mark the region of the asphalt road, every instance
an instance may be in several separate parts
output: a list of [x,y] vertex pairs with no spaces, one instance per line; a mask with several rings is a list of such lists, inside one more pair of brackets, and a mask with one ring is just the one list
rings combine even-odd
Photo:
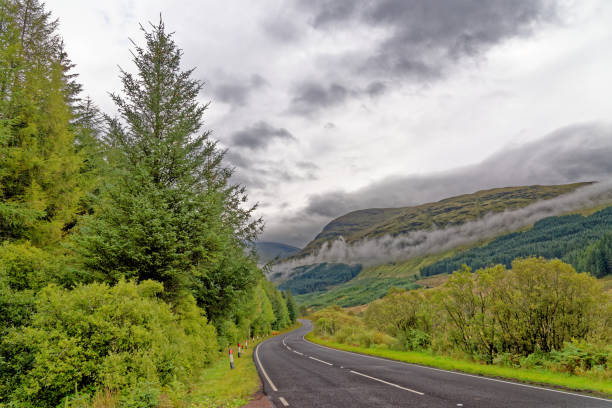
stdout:
[[312,324],[304,319],[302,327],[289,333],[274,337],[258,345],[253,357],[263,382],[265,392],[277,407],[429,407],[463,407],[467,408],[516,407],[558,408],[569,407],[603,407],[612,408],[612,400],[493,379],[414,365],[326,348],[304,340],[303,336],[311,330]]

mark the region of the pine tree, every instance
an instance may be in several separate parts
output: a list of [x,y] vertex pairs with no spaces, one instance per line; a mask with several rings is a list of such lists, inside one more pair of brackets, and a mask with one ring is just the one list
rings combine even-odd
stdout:
[[52,21],[41,3],[36,0],[2,2],[0,13],[1,38],[0,67],[0,145],[2,160],[0,164],[0,237],[4,240],[28,240],[38,246],[50,246],[58,243],[65,234],[66,226],[75,220],[77,204],[83,193],[80,187],[82,158],[75,150],[74,137],[69,124],[72,117],[72,110],[68,102],[75,97],[78,87],[74,83],[74,78],[68,71],[70,67],[65,64],[67,60],[57,33],[57,21]]
[[251,219],[252,208],[244,209],[240,206],[247,200],[242,187],[229,184],[231,173],[222,163],[224,153],[210,137],[210,132],[202,130],[202,118],[207,106],[197,102],[203,83],[192,78],[193,70],[182,70],[180,65],[182,54],[161,20],[148,31],[142,27],[146,43],[145,48],[134,44],[133,60],[138,72],[134,74],[121,70],[123,93],[111,95],[119,111],[119,118],[106,117],[109,130],[105,137],[108,160],[116,170],[114,176],[106,185],[92,216],[88,217],[76,241],[76,249],[81,255],[83,266],[95,278],[113,282],[121,278],[152,279],[163,282],[169,301],[185,290],[189,290],[211,317],[223,315],[235,301],[236,295],[257,281],[255,262],[244,255],[245,243],[255,238],[261,226],[261,221]]
[[295,323],[296,320],[298,316],[298,308],[294,298],[293,297],[290,290],[288,290],[283,294],[285,294],[285,298],[290,321],[291,323]]

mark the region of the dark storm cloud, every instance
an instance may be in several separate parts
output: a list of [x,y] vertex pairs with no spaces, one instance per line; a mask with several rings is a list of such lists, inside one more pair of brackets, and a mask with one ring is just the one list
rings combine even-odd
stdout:
[[211,81],[213,85],[212,90],[217,100],[235,106],[242,106],[246,105],[252,92],[267,85],[268,83],[263,77],[257,74],[253,74],[250,78],[243,80],[232,78],[223,80]]
[[[292,218],[296,223],[296,228],[303,227],[301,231],[292,230],[290,235],[291,241],[281,241],[301,245],[313,238],[313,227],[308,224],[307,219],[319,226],[317,232],[331,219],[355,210],[371,208],[397,207],[415,205],[489,188],[524,185],[543,184],[558,184],[582,181],[603,181],[612,179],[612,125],[607,124],[587,123],[562,128],[536,141],[516,147],[507,148],[476,165],[465,167],[451,171],[424,176],[393,177],[376,182],[360,190],[352,192],[334,191],[311,196],[306,207]],[[282,230],[268,231],[277,238],[287,229],[286,224],[293,225],[288,220]]]
[[242,130],[236,132],[232,135],[231,140],[233,146],[255,150],[260,150],[265,148],[275,140],[281,140],[293,142],[298,141],[290,132],[283,128],[277,128],[272,126],[266,122],[260,121]]

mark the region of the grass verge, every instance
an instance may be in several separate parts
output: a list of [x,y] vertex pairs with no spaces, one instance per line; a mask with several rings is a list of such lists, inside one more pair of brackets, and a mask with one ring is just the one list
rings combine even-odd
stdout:
[[[214,364],[204,370],[197,380],[189,386],[189,390],[175,390],[175,393],[171,391],[167,394],[168,402],[162,406],[182,407],[187,408],[195,407],[234,408],[240,407],[248,403],[261,387],[260,379],[252,357],[254,351],[257,344],[272,337],[272,336],[258,340],[254,345],[249,342],[249,348],[243,351],[242,356],[238,359],[236,350],[234,346],[234,370],[230,369],[228,355],[224,352]],[[293,330],[301,326],[301,324],[296,324],[278,333],[277,335]],[[175,399],[172,394],[181,395],[181,397]]]
[[491,365],[486,365],[464,360],[459,360],[443,356],[438,356],[422,352],[412,352],[370,348],[341,344],[315,337],[311,331],[306,337],[309,341],[332,348],[380,357],[409,363],[478,375],[514,380],[540,385],[556,386],[571,390],[595,392],[608,398],[612,397],[612,382],[605,380],[596,379],[538,369],[525,369]]

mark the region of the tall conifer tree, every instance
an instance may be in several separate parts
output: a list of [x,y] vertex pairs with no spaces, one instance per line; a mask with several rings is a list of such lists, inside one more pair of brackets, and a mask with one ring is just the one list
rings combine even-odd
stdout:
[[260,221],[251,219],[252,210],[240,207],[246,200],[243,188],[230,184],[231,170],[222,165],[223,153],[210,137],[210,132],[202,130],[204,113],[207,107],[197,100],[203,84],[192,77],[193,69],[181,70],[182,53],[160,19],[159,25],[151,25],[151,30],[142,29],[147,44],[143,47],[134,44],[133,60],[138,72],[134,74],[121,70],[123,94],[111,94],[119,112],[119,118],[107,118],[109,129],[106,138],[110,163],[117,170],[112,181],[108,182],[95,215],[89,218],[77,240],[77,250],[81,253],[84,267],[96,278],[113,282],[121,278],[153,279],[164,283],[169,300],[186,290],[190,291],[211,316],[222,315],[233,303],[234,294],[247,289],[256,279],[254,262],[244,255],[244,244],[255,237],[260,228]]

